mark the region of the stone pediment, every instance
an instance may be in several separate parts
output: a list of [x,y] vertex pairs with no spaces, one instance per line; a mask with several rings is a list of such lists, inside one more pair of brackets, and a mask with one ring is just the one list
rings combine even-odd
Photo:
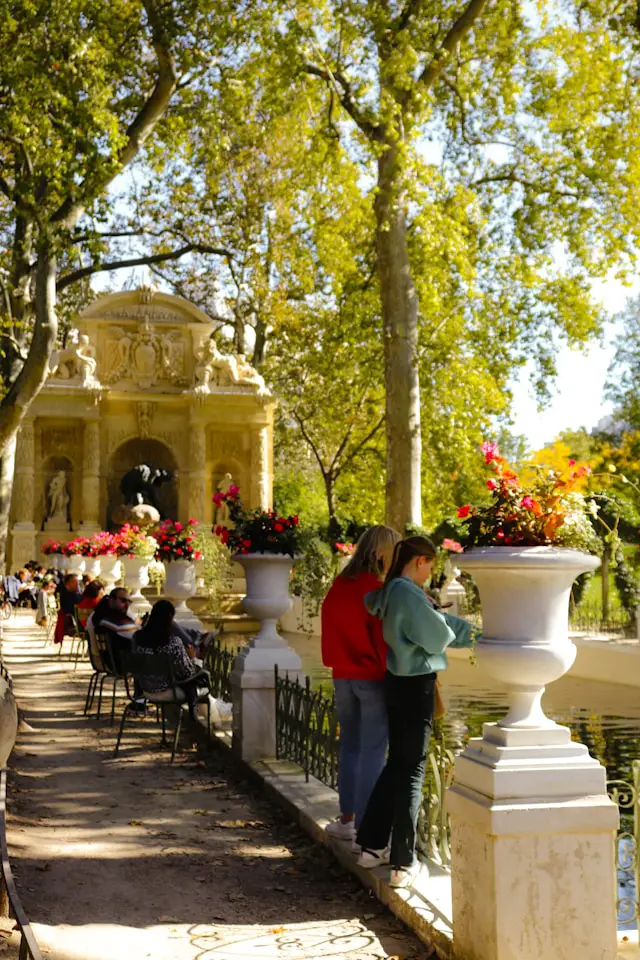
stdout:
[[136,290],[110,294],[100,297],[87,307],[77,318],[78,325],[93,325],[98,322],[128,321],[138,323],[146,321],[163,325],[168,323],[182,325],[195,323],[213,326],[213,320],[197,307],[180,297],[155,291],[151,288],[141,288]]
[[221,353],[211,338],[216,324],[198,308],[179,297],[144,288],[100,297],[77,317],[77,326],[69,332],[66,346],[55,352],[49,384],[55,388],[86,388],[98,392],[111,389],[122,391],[148,391],[153,394],[189,392],[203,401],[209,393],[224,392],[256,394],[261,397],[269,395],[263,379],[244,357]]

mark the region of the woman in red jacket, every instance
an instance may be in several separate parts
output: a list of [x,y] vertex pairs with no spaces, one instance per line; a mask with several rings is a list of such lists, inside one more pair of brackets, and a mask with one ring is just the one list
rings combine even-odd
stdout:
[[397,532],[387,526],[375,526],[366,530],[360,538],[353,558],[334,582],[323,603],[321,613],[322,635],[322,656],[324,665],[332,668],[337,711],[340,727],[339,768],[339,784],[340,818],[327,826],[327,833],[342,839],[353,839],[366,809],[370,794],[385,763],[388,735],[383,680],[386,669],[386,645],[383,638],[381,621],[369,614],[364,605],[364,595],[380,586],[390,564],[394,546],[401,538]]

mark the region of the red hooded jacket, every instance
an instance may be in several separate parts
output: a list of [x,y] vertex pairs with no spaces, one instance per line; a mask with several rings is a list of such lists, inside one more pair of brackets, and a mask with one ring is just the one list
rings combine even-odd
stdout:
[[382,621],[367,612],[364,602],[365,595],[381,586],[381,582],[374,574],[362,573],[355,579],[338,576],[332,585],[323,603],[321,613],[321,644],[323,664],[332,669],[334,679],[382,680],[385,674],[387,649],[382,632]]

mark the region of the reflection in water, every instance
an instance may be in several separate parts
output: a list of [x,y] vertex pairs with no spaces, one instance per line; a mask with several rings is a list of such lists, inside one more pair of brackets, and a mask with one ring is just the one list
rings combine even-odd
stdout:
[[[566,676],[549,686],[543,700],[545,711],[549,717],[570,727],[573,738],[585,744],[593,755],[606,766],[608,779],[630,778],[632,759],[640,759],[640,694],[636,688]],[[461,750],[469,738],[481,736],[483,723],[496,721],[506,714],[507,704],[505,688],[467,661],[450,657],[448,670],[441,678],[448,709],[444,722],[448,743],[457,752]],[[314,686],[325,686],[330,693],[330,675],[321,662],[319,638],[289,634],[287,639],[301,657],[304,671],[310,676]]]

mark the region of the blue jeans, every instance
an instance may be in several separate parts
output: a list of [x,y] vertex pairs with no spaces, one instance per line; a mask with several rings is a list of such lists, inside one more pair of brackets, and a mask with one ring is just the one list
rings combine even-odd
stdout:
[[388,740],[387,712],[385,700],[384,681],[334,679],[335,698],[340,730],[338,783],[341,814],[355,814],[357,828],[363,818],[372,790],[384,766]]

